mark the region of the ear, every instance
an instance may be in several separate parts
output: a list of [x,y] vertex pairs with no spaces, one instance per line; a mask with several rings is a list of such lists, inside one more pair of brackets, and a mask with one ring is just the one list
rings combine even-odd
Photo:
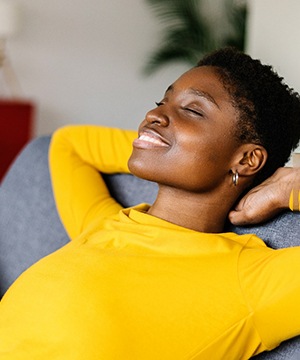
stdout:
[[249,177],[254,175],[263,168],[267,160],[268,155],[266,150],[263,146],[254,144],[243,144],[238,150],[235,157],[235,165],[232,166],[231,171],[234,172],[238,172],[242,176]]

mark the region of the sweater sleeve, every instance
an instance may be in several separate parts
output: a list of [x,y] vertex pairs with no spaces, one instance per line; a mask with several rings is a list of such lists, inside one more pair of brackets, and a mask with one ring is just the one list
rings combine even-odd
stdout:
[[296,247],[274,250],[267,247],[263,248],[250,247],[241,253],[239,268],[241,285],[248,303],[254,315],[254,324],[261,337],[262,341],[269,350],[273,349],[283,341],[300,334],[300,247]]
[[49,154],[49,165],[54,195],[58,211],[62,221],[71,239],[76,237],[92,222],[97,218],[113,215],[121,209],[121,205],[116,202],[111,196],[99,172],[108,173],[129,173],[127,162],[132,150],[132,142],[137,135],[136,131],[129,131],[97,126],[68,126],[58,130],[53,134]]

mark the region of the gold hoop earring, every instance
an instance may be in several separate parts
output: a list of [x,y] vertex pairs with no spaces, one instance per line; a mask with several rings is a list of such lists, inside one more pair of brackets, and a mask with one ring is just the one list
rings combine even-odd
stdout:
[[237,171],[235,172],[233,172],[232,177],[232,181],[235,187],[236,186],[238,185],[239,178],[239,175]]

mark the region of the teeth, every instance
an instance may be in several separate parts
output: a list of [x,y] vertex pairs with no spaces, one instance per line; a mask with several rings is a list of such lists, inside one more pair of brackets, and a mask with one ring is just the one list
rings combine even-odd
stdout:
[[139,139],[145,141],[150,142],[156,144],[162,144],[162,141],[159,140],[144,134],[140,135]]

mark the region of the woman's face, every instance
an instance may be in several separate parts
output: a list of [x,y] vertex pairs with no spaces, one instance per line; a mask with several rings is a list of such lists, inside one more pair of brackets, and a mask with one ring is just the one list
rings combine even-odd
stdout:
[[168,88],[162,100],[157,103],[157,107],[147,113],[145,119],[139,127],[139,137],[133,142],[133,151],[128,164],[132,173],[139,177],[162,184],[190,191],[199,192],[212,190],[222,182],[228,181],[232,158],[235,151],[239,145],[234,135],[238,115],[227,92],[222,84],[214,67],[205,66],[192,69],[184,74]]

